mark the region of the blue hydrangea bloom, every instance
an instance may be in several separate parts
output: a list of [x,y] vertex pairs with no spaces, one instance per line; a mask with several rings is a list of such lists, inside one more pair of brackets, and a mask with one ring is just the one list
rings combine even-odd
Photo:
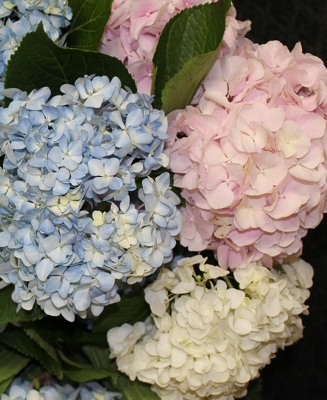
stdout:
[[[99,315],[105,306],[120,300],[118,289],[121,281],[132,284],[155,272],[162,264],[171,261],[175,238],[181,227],[181,217],[177,207],[180,199],[170,190],[170,176],[168,172],[158,173],[159,169],[167,166],[168,160],[163,151],[164,142],[167,137],[167,121],[163,112],[153,109],[150,96],[135,94],[122,87],[118,78],[86,76],[77,80],[74,85],[65,84],[62,88],[63,95],[51,98],[50,89],[44,88],[28,94],[10,89],[5,93],[13,99],[8,107],[0,109],[0,142],[4,159],[0,175],[0,277],[4,284],[14,284],[12,298],[22,309],[30,310],[36,303],[49,315],[56,316],[61,315],[71,322],[76,316]],[[156,170],[156,178],[150,177]]]

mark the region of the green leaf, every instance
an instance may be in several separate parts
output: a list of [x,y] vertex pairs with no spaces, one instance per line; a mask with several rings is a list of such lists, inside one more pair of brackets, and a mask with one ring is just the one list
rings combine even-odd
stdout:
[[0,341],[10,347],[22,353],[27,356],[35,359],[41,363],[49,372],[56,375],[61,380],[63,376],[61,367],[59,363],[52,359],[43,348],[39,346],[39,344],[32,339],[22,330],[17,329],[13,330],[7,329],[6,331],[0,334]]
[[194,57],[186,62],[182,69],[171,79],[167,83],[162,93],[162,103],[161,107],[165,112],[167,114],[175,109],[184,108],[188,105],[194,96],[198,87],[210,71],[217,57],[217,51],[212,52]]
[[105,349],[95,346],[84,346],[82,349],[87,356],[93,366],[93,367],[103,369],[112,369],[112,365],[113,363],[109,358],[109,348]]
[[[65,363],[76,368],[70,369],[66,369],[63,374],[68,378],[78,382],[86,382],[95,379],[101,379],[111,377],[114,382],[117,382],[119,375],[117,371],[115,362],[109,360],[109,349],[104,350],[94,346],[85,346],[79,350],[80,354],[76,354],[73,356],[67,356],[59,351],[60,356]],[[81,350],[83,350],[84,353],[92,363],[90,364],[83,361],[83,355]]]
[[99,317],[95,320],[92,332],[83,336],[81,340],[82,342],[96,345],[96,346],[108,347],[106,336],[108,330],[114,327],[120,326],[125,323],[133,324],[139,321],[143,321],[151,314],[149,306],[144,299],[144,293],[140,292],[139,294],[130,296],[123,296],[120,302],[107,306]]
[[136,380],[132,381],[122,376],[119,379],[117,387],[116,385],[118,391],[123,394],[123,399],[126,400],[160,400],[157,394],[151,390],[150,385],[141,382]]
[[136,91],[135,83],[122,62],[115,58],[100,53],[59,47],[52,42],[48,37],[40,24],[35,32],[29,33],[25,36],[17,50],[11,58],[8,64],[6,75],[5,84],[5,88],[18,88],[27,92],[47,86],[51,89],[53,95],[60,94],[60,86],[67,83],[73,84],[77,78],[94,74],[101,76],[106,75],[110,78],[117,76],[121,81],[123,86],[128,86],[132,91]]
[[11,299],[11,295],[14,289],[12,285],[10,285],[0,290],[0,324],[8,323],[13,322],[34,321],[43,318],[45,314],[43,312],[40,308],[36,306],[30,311],[24,310],[22,309],[18,312],[16,312],[17,307],[17,303],[16,303]]
[[92,364],[94,368],[102,369],[110,372],[110,380],[113,385],[117,384],[119,379],[122,374],[117,370],[117,365],[115,360],[109,360],[109,348],[104,349],[99,347],[93,346],[83,346],[83,350]]
[[52,346],[40,336],[38,332],[37,332],[33,329],[25,329],[26,334],[38,344],[41,348],[45,350],[48,355],[54,360],[58,362],[58,357],[55,350],[53,346]]
[[92,365],[84,361],[86,360],[82,359],[81,359],[79,354],[76,354],[75,358],[70,355],[68,357],[64,352],[60,351],[58,352],[62,360],[67,364],[71,366],[75,367],[79,369],[91,369],[92,367]]
[[110,15],[111,7],[113,0],[69,0],[69,5],[73,11],[73,19],[68,31],[67,40],[67,46],[86,50],[91,50],[95,51],[98,49],[103,32]]
[[97,380],[106,378],[110,376],[111,372],[106,370],[91,368],[93,369],[73,370],[67,370],[63,371],[66,378],[70,379],[76,382],[87,382],[93,380]]
[[154,65],[154,83],[155,107],[162,108],[167,113],[177,108],[185,108],[191,101],[198,87],[210,70],[215,62],[224,33],[226,15],[231,5],[231,0],[220,0],[220,1],[192,7],[184,10],[169,21],[162,33],[153,59]]
[[4,393],[5,391],[11,383],[13,381],[14,377],[13,375],[13,377],[3,381],[0,381],[0,394]]
[[0,386],[1,390],[0,392],[1,394],[10,383],[13,378],[24,368],[26,367],[30,360],[30,358],[23,355],[11,349],[6,347],[2,347],[0,351],[0,361],[1,359],[0,368]]

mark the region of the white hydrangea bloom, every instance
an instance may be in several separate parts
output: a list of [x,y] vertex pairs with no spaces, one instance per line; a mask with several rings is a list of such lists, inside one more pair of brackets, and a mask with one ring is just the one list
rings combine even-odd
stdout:
[[[127,374],[131,380],[139,379],[152,385],[152,389],[163,399],[176,400],[209,398],[213,400],[232,400],[245,395],[248,382],[257,377],[261,368],[269,362],[279,348],[283,348],[301,338],[303,329],[300,314],[307,311],[307,307],[304,303],[309,295],[308,289],[312,284],[313,269],[309,264],[300,259],[286,265],[281,266],[280,270],[270,270],[255,262],[243,269],[235,270],[233,279],[223,278],[228,272],[216,266],[206,264],[206,259],[201,256],[190,258],[180,260],[175,270],[163,269],[155,282],[145,289],[145,297],[151,308],[152,314],[144,323],[139,322],[133,326],[126,324],[108,331],[108,340],[112,358],[117,357],[117,365],[119,370]],[[231,282],[235,282],[237,288],[231,287]]]

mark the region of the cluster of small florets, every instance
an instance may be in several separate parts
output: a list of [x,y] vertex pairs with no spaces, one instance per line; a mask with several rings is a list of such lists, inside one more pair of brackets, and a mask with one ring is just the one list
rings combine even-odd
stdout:
[[123,397],[121,394],[116,392],[110,392],[96,382],[91,382],[84,384],[80,384],[80,387],[75,388],[68,384],[62,386],[58,384],[48,385],[44,385],[37,389],[33,385],[33,384],[20,378],[15,379],[6,392],[1,395],[0,400],[50,400],[48,399],[67,400],[71,399],[78,400],[117,400]]
[[0,276],[4,282],[14,284],[13,300],[26,309],[31,309],[36,301],[48,315],[61,315],[72,321],[75,313],[85,317],[89,308],[94,315],[98,315],[105,305],[119,300],[115,279],[133,283],[152,273],[163,264],[171,260],[175,239],[181,228],[181,217],[176,207],[180,200],[170,189],[170,177],[168,172],[156,173],[155,180],[150,177],[151,172],[167,165],[168,161],[163,152],[164,141],[167,136],[167,121],[163,112],[151,108],[151,97],[135,94],[121,88],[120,79],[103,77],[85,77],[77,80],[74,85],[62,85],[63,95],[52,97],[48,88],[43,88],[30,94],[15,92],[9,107],[0,110],[0,143],[4,153],[3,168],[0,175],[0,244],[3,260],[0,266]]
[[0,78],[2,81],[5,74],[6,67],[11,56],[15,52],[24,36],[29,32],[35,31],[38,25],[42,22],[45,31],[54,42],[59,42],[62,34],[62,30],[68,26],[72,17],[72,11],[68,4],[67,0],[0,0]]
[[236,268],[254,260],[263,260],[269,256],[282,260],[302,251],[302,239],[308,229],[316,227],[322,219],[326,200],[326,159],[327,71],[321,59],[308,54],[303,54],[299,43],[291,52],[277,40],[260,46],[246,40],[235,52],[219,58],[203,84],[203,91],[197,107],[187,107],[185,111],[173,113],[170,117],[170,138],[167,142],[167,152],[170,158],[170,167],[174,174],[174,185],[182,189],[181,193],[186,202],[183,212],[183,228],[181,234],[181,243],[192,251],[201,251],[207,248],[216,250],[221,267]]
[[133,326],[126,324],[108,331],[108,340],[111,351],[111,357],[117,357],[117,365],[119,370],[127,374],[131,380],[139,379],[152,385],[152,389],[163,399],[169,400],[200,399],[204,398],[228,400],[245,395],[248,382],[258,376],[261,368],[269,362],[278,349],[291,344],[301,337],[303,328],[300,314],[306,312],[307,307],[304,303],[309,295],[308,289],[312,284],[312,267],[301,259],[287,265],[282,265],[279,271],[266,268],[256,263],[249,264],[246,268],[236,270],[232,279],[227,277],[229,272],[219,267],[208,264],[202,256],[196,256],[191,258],[181,259],[174,270],[163,269],[155,282],[145,289],[145,299],[149,304],[153,314],[144,322],[138,322]]
[[[142,0],[136,1],[132,0],[114,0],[112,6],[110,18],[106,26],[99,51],[116,57],[122,61],[127,67],[136,82],[138,88],[138,92],[143,93],[150,94],[152,85],[153,65],[152,61],[159,39],[161,33],[169,20],[184,9],[211,2],[211,0]],[[228,14],[226,22],[227,27],[222,45],[221,52],[225,52],[229,48],[233,47],[237,36],[242,36],[249,30],[250,21],[240,22],[235,19],[236,13],[233,6]]]

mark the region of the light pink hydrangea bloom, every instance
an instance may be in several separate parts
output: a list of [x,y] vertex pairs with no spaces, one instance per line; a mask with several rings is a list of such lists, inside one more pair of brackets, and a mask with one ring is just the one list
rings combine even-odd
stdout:
[[299,43],[291,52],[279,42],[273,41],[263,45],[258,45],[244,39],[234,49],[219,57],[213,69],[205,80],[197,107],[189,106],[186,110],[173,112],[169,117],[170,125],[167,152],[170,157],[170,168],[175,173],[174,184],[181,189],[187,205],[182,209],[183,226],[180,238],[183,245],[194,251],[215,249],[221,266],[234,268],[245,265],[254,260],[260,260],[268,266],[272,256],[280,260],[300,253],[302,248],[302,238],[309,228],[314,228],[321,220],[326,201],[326,162],[327,142],[326,125],[327,103],[327,70],[321,60],[309,54],[303,54]]
[[[112,12],[104,32],[99,49],[100,52],[116,57],[122,61],[127,67],[137,84],[138,92],[143,93],[150,94],[151,90],[153,66],[152,61],[159,39],[159,37],[164,27],[171,18],[184,9],[201,4],[212,2],[208,0],[114,0],[112,7]],[[234,48],[237,37],[246,33],[250,28],[250,21],[240,22],[235,19],[236,13],[234,7],[232,7],[227,18],[227,26],[223,42],[220,53],[224,54],[230,49]]]

